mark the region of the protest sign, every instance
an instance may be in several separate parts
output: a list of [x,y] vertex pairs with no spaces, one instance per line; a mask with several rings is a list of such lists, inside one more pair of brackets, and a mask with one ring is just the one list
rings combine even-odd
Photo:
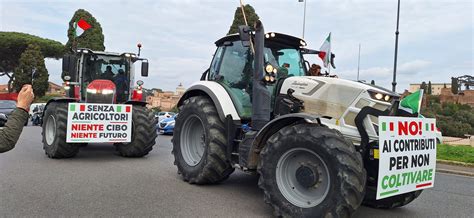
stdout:
[[66,142],[71,143],[116,143],[131,142],[131,137],[132,105],[93,104],[89,103],[69,103],[68,110],[67,135]]
[[379,169],[376,199],[380,199],[422,189],[433,187],[435,178],[436,156],[436,123],[435,119],[423,118],[397,117],[379,117]]

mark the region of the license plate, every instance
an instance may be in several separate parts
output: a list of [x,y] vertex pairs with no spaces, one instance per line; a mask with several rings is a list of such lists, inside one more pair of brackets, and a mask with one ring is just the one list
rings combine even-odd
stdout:
[[159,130],[160,133],[164,133],[164,130]]

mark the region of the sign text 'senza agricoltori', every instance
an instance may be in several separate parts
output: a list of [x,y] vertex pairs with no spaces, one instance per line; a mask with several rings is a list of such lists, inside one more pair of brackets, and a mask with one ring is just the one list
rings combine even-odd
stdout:
[[132,105],[93,104],[87,103],[69,103],[67,134],[66,142],[71,143],[108,143],[131,142]]
[[423,118],[395,117],[379,117],[379,168],[377,194],[376,198],[380,199],[422,189],[433,187],[434,183],[436,162],[436,123],[435,119]]

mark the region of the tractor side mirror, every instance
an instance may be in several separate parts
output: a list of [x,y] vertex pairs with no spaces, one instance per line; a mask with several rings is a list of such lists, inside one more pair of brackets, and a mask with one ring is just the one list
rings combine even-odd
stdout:
[[63,56],[62,69],[63,72],[62,75],[63,80],[73,81],[77,81],[76,80],[77,57],[75,55],[67,54]]
[[143,60],[141,67],[141,76],[143,77],[147,77],[148,75],[149,63],[144,61]]
[[249,26],[248,26],[243,25],[239,26],[239,35],[241,42],[242,40],[242,45],[245,47],[249,47],[250,45],[250,33],[251,31]]

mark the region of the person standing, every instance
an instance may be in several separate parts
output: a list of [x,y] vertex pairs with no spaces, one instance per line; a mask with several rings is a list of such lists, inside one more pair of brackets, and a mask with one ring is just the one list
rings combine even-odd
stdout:
[[20,91],[18,95],[17,102],[17,108],[8,116],[8,120],[3,128],[4,129],[0,129],[0,153],[6,152],[14,148],[20,136],[23,129],[24,125],[28,120],[29,117],[28,110],[34,98],[33,90],[31,85],[24,85]]

